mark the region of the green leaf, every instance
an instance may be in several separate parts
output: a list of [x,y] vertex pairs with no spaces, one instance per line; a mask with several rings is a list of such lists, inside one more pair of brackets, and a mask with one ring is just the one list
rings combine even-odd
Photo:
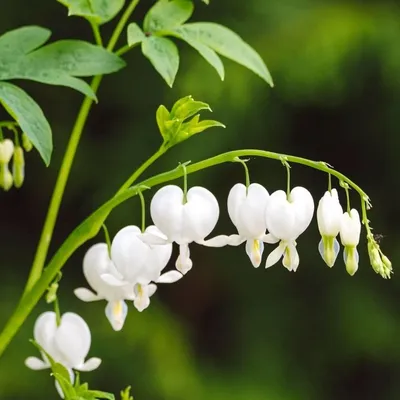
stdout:
[[189,23],[173,30],[186,41],[189,39],[203,44],[211,48],[218,53],[246,67],[258,75],[273,87],[273,82],[270,74],[263,60],[255,50],[245,42],[235,33],[229,29],[216,23],[206,22],[200,22],[196,23]]
[[158,127],[163,138],[167,137],[167,130],[166,123],[170,118],[170,114],[168,110],[165,106],[161,105],[157,108],[156,115],[156,119]]
[[171,30],[185,23],[192,15],[194,7],[192,1],[188,0],[159,0],[148,12],[145,17],[143,25],[144,32],[155,32],[163,30]]
[[0,102],[11,116],[15,119],[22,129],[39,152],[45,163],[48,166],[50,162],[53,145],[52,142],[52,133],[48,122],[39,106],[26,92],[14,85],[4,82],[0,82]]
[[142,52],[150,61],[159,74],[160,74],[169,86],[172,87],[179,67],[179,55],[177,47],[171,40],[162,37],[150,36],[145,39],[142,43]]
[[198,113],[199,111],[204,110],[212,111],[210,107],[207,103],[199,101],[195,101],[191,96],[187,96],[177,101],[174,105],[171,111],[170,116],[171,114],[171,119],[176,118],[184,120]]
[[221,79],[224,80],[225,73],[224,66],[220,58],[216,52],[212,49],[206,45],[198,41],[194,40],[188,35],[181,34],[177,32],[171,31],[171,34],[175,36],[184,41],[196,50],[197,50],[202,57],[213,67],[214,67]]
[[[95,95],[89,85],[83,80],[76,78],[115,72],[125,66],[124,61],[112,53],[98,46],[83,41],[73,40],[62,40],[34,50],[38,46],[43,43],[48,35],[48,31],[37,27],[23,27],[0,36],[0,80],[21,79],[27,79],[49,84],[70,87],[94,99]],[[25,43],[28,32],[34,34],[36,38]]]
[[145,35],[139,26],[135,23],[132,23],[128,25],[127,32],[127,38],[128,44],[129,46],[133,46],[143,41],[146,37]]
[[72,15],[81,16],[98,24],[102,24],[107,22],[113,19],[119,12],[123,7],[125,3],[125,0],[56,0],[68,8],[68,15]]

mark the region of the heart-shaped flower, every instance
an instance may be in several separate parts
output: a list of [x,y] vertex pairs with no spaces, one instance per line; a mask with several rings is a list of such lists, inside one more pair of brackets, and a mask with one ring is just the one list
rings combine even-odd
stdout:
[[177,269],[184,274],[191,269],[192,265],[188,244],[192,242],[202,242],[206,236],[208,236],[214,228],[218,220],[219,214],[219,208],[218,203],[214,195],[209,191],[202,187],[193,187],[187,191],[186,199],[181,188],[174,185],[167,185],[156,192],[151,202],[150,210],[152,219],[157,228],[166,235],[169,242],[176,242],[180,247],[180,253],[176,263]]
[[296,271],[299,264],[299,256],[296,247],[296,240],[307,228],[311,222],[314,210],[314,201],[309,191],[303,187],[296,187],[291,191],[288,197],[284,191],[279,190],[270,195],[266,209],[266,222],[271,236],[281,241],[279,246],[271,252],[266,261],[266,268],[275,264],[283,256],[283,264],[289,271]]

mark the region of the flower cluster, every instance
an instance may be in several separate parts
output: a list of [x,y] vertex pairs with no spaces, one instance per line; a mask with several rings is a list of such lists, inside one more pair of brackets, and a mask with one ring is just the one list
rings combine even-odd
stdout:
[[[74,295],[86,302],[106,300],[105,314],[114,331],[122,330],[128,311],[127,301],[131,301],[139,312],[149,307],[151,297],[157,289],[157,284],[178,282],[192,267],[189,245],[194,242],[203,246],[216,247],[244,245],[252,266],[257,267],[261,265],[265,244],[278,244],[266,258],[265,267],[269,268],[282,259],[283,266],[290,271],[297,271],[300,261],[297,245],[298,237],[310,226],[314,213],[314,200],[309,191],[303,187],[295,187],[289,192],[279,190],[270,194],[262,185],[255,183],[245,185],[238,183],[230,190],[227,200],[228,214],[238,233],[216,236],[206,240],[217,224],[220,212],[218,201],[210,191],[202,187],[193,187],[186,191],[175,185],[168,185],[157,191],[151,201],[150,212],[154,224],[142,229],[136,226],[126,226],[117,233],[111,243],[98,243],[89,248],[83,260],[83,272],[93,291],[86,288],[77,288]],[[318,248],[323,259],[329,267],[333,266],[340,250],[338,235],[344,248],[343,254],[347,272],[353,276],[358,268],[359,256],[356,248],[360,241],[361,225],[359,213],[348,205],[348,211],[343,212],[336,188],[325,193],[319,202],[317,210],[317,221],[321,239]],[[89,370],[96,368],[101,360],[92,359],[84,363],[90,344],[90,332],[85,322],[77,315],[70,313],[64,314],[58,327],[55,313],[48,312],[40,316],[35,326],[35,339],[49,355],[62,364],[71,372],[71,381],[73,381],[72,369]],[[368,247],[372,266],[376,272],[387,278],[391,273],[390,261],[382,254],[367,225]],[[48,368],[49,364],[44,354],[43,361],[29,357],[25,363],[32,369]],[[171,257],[174,241],[179,247],[179,254],[175,263],[175,269],[164,271]]]

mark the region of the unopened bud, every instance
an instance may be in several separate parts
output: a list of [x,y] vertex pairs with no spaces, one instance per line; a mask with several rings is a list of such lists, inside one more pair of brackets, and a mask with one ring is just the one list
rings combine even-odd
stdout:
[[368,251],[371,265],[376,273],[377,273],[381,274],[384,267],[379,251],[377,247],[373,245],[368,245]]
[[0,164],[0,187],[7,191],[12,187],[13,183],[13,177],[8,167],[8,164]]
[[22,136],[22,144],[26,152],[27,152],[31,151],[33,147],[32,143],[26,133],[23,133]]
[[0,164],[8,164],[10,161],[13,155],[14,151],[14,144],[10,139],[6,139],[1,142],[0,143]]
[[17,146],[14,151],[13,164],[13,172],[14,184],[16,188],[20,188],[22,185],[24,181],[25,173],[25,166],[23,149],[19,146]]
[[51,284],[46,295],[46,301],[47,303],[51,303],[55,301],[57,297],[57,292],[59,285],[59,284],[54,282],[54,283]]

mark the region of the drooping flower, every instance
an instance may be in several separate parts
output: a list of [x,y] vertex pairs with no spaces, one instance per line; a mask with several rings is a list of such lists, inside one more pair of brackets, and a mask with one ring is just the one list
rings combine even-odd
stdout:
[[[54,312],[45,312],[37,318],[34,328],[34,339],[51,358],[56,362],[61,364],[69,371],[72,384],[74,379],[74,375],[73,370],[84,371],[91,371],[98,368],[102,360],[98,358],[91,358],[85,362],[85,359],[90,349],[91,341],[91,335],[90,330],[83,318],[74,313],[68,312],[62,315],[59,326],[57,326],[56,315]],[[28,357],[25,361],[25,365],[34,370],[40,370],[50,368],[50,364],[45,354],[42,354],[42,359],[35,357]],[[63,397],[60,387],[56,385],[61,397]]]
[[116,286],[108,284],[101,276],[105,274],[109,274],[123,279],[116,269],[114,264],[109,256],[108,248],[106,243],[97,243],[90,248],[86,253],[83,262],[83,271],[87,281],[92,288],[97,294],[85,288],[77,288],[74,292],[77,297],[81,300],[87,302],[95,301],[104,299],[108,302],[105,311],[105,313],[112,327],[116,331],[121,330],[124,324],[128,312],[128,308],[124,300],[134,300],[135,298],[133,287],[131,284]]
[[10,139],[6,139],[0,142],[0,187],[7,191],[12,187],[13,183],[13,177],[9,169],[9,163],[14,153],[14,143]]
[[309,191],[303,187],[295,187],[287,198],[285,191],[279,190],[271,194],[266,209],[266,221],[272,239],[275,238],[275,242],[281,241],[277,248],[271,252],[266,261],[266,269],[278,262],[283,255],[283,264],[289,271],[296,271],[299,264],[299,256],[296,247],[296,239],[304,232],[311,222],[314,210],[314,201]]
[[359,257],[357,249],[358,244],[360,239],[361,227],[361,223],[358,211],[355,209],[351,209],[350,213],[346,212],[342,215],[340,231],[340,236],[342,244],[344,247],[344,259],[347,271],[351,276],[355,274],[358,268]]
[[[163,269],[165,268],[171,256],[172,250],[172,243],[166,243],[166,237],[154,226],[149,226],[143,234],[137,226],[127,226],[119,231],[114,238],[111,245],[111,257],[115,266],[116,274],[111,271],[101,275],[101,278],[106,281],[109,285],[117,287],[123,287],[129,284],[134,290],[134,305],[141,312],[150,305],[150,298],[158,287],[152,282],[159,283],[174,283],[182,277],[181,273],[173,270],[162,274]],[[161,244],[150,244],[143,240],[147,237],[151,237],[154,240],[158,240]]]
[[317,210],[317,220],[319,231],[322,237],[318,247],[321,256],[325,262],[329,267],[333,266],[339,252],[340,248],[339,244],[336,238],[340,230],[343,210],[340,204],[338,194],[336,189],[326,192],[319,202]]
[[212,247],[221,247],[227,245],[237,246],[246,241],[246,251],[254,267],[258,267],[261,262],[264,245],[264,241],[269,242],[266,235],[267,226],[265,217],[266,207],[268,201],[269,195],[268,191],[261,185],[256,183],[250,184],[247,189],[245,185],[238,183],[232,187],[229,193],[227,202],[229,215],[231,220],[237,229],[238,233],[230,236],[220,235],[206,241],[201,244]]
[[208,236],[214,228],[218,220],[219,214],[219,208],[218,203],[214,195],[209,191],[202,187],[193,187],[187,191],[186,200],[184,194],[180,187],[173,185],[167,185],[156,192],[151,202],[150,211],[154,223],[161,232],[165,234],[169,242],[176,242],[179,246],[179,254],[176,264],[176,268],[183,274],[187,273],[192,267],[192,262],[190,258],[189,244],[192,242],[202,242],[206,236]]

